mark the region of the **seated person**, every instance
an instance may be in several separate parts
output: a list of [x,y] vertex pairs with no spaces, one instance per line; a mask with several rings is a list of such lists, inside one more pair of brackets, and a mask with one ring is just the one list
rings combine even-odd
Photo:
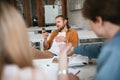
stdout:
[[[44,29],[42,32],[44,39],[44,45],[45,51],[41,52],[43,51],[40,52],[39,50],[33,49],[35,59],[36,58],[52,58],[54,56],[58,55],[59,51],[59,44],[64,44],[68,42],[71,42],[72,44],[72,46],[77,46],[79,41],[77,40],[79,40],[77,32],[73,29],[72,30],[68,24],[68,18],[62,15],[58,15],[55,19],[56,23],[56,25],[58,29],[53,31],[51,34],[51,35],[47,41],[48,35],[48,34]],[[74,53],[72,53],[67,56],[70,56]]]
[[28,34],[27,35],[26,25],[24,21],[24,20],[19,12],[20,11],[18,11],[7,3],[2,1],[0,1],[0,80],[46,80],[46,76],[43,70],[40,67],[39,69],[34,66],[32,62],[32,53],[31,49],[29,45]]
[[[119,45],[120,37],[120,5],[119,7],[120,0],[100,0],[99,4],[98,5],[98,0],[85,0],[84,3],[82,11],[84,17],[85,17],[90,20],[90,23],[91,27],[96,34],[100,37],[104,37],[108,39],[108,40],[103,46],[100,52],[100,53],[95,54],[95,53],[90,52],[86,53],[86,51],[81,51],[83,49],[83,50],[87,50],[89,48],[84,49],[85,48],[83,47],[78,47],[80,48],[75,47],[74,48],[73,50],[76,52],[79,48],[80,52],[84,52],[85,53],[80,53],[83,55],[98,58],[97,61],[97,70],[95,75],[94,80],[120,80],[120,75],[119,77],[120,71],[120,43]],[[60,56],[69,53],[68,51],[72,50],[71,49],[70,45],[65,48],[62,49],[64,49]],[[64,58],[62,58],[60,62],[63,62],[62,65],[66,65],[67,59],[67,57],[61,56]],[[95,48],[94,50],[95,47],[90,49],[94,52]],[[62,59],[65,58],[64,61]],[[63,80],[67,80],[69,79],[65,79]],[[67,68],[64,69],[67,70]],[[98,51],[99,52],[99,48]]]
[[[47,76],[42,68],[37,68],[33,65],[32,60],[32,54],[31,49],[29,45],[28,34],[27,35],[26,25],[24,21],[24,20],[19,12],[9,4],[4,2],[5,1],[0,1],[0,80],[50,80],[45,76]],[[74,75],[73,74],[67,75],[70,77],[73,77],[74,79]],[[71,78],[69,79],[72,80]],[[61,78],[60,80],[62,80]]]

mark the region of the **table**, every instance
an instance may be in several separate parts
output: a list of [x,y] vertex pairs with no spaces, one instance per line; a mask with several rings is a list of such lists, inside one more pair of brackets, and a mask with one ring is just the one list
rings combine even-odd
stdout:
[[[47,76],[47,80],[57,80],[57,75],[58,67],[58,63],[52,63],[52,58],[47,58],[49,59],[39,59],[33,60],[34,65],[39,68],[43,68]],[[95,75],[96,69],[96,65],[95,64],[93,65],[87,64],[89,65],[86,65],[79,67],[70,68],[68,69],[70,73],[71,72],[75,74],[78,70],[82,70],[81,71],[78,75],[80,79],[81,80],[92,80],[94,75]]]

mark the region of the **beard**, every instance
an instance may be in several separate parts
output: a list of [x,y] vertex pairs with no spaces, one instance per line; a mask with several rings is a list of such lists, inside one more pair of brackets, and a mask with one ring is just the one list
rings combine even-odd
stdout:
[[58,28],[59,32],[61,32],[64,28],[66,26],[63,26]]

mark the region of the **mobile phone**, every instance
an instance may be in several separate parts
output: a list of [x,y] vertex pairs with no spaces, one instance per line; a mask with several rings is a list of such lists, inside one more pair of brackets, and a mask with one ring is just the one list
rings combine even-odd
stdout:
[[45,34],[46,30],[43,26],[42,31],[43,34],[44,32]]
[[42,29],[42,30],[46,30],[43,26]]

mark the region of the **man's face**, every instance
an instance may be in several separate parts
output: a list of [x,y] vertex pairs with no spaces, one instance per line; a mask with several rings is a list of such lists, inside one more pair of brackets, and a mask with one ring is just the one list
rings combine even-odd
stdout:
[[66,25],[66,20],[64,20],[60,17],[59,17],[55,19],[56,25],[57,27],[60,31],[63,30]]

